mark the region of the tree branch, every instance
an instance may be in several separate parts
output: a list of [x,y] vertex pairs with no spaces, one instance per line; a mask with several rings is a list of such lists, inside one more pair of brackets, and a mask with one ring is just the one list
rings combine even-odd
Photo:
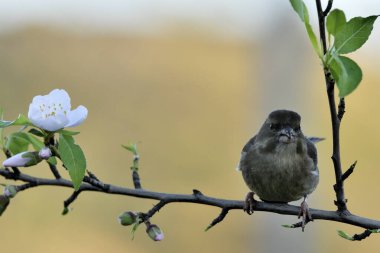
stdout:
[[366,229],[363,233],[360,234],[356,234],[352,237],[354,241],[360,241],[367,238],[368,237],[373,233],[370,230]]
[[[223,199],[204,195],[198,190],[194,189],[192,194],[175,194],[158,192],[142,189],[138,168],[139,157],[134,145],[134,155],[133,166],[131,167],[133,183],[134,188],[123,187],[104,183],[97,178],[92,172],[88,171],[86,176],[84,176],[83,181],[78,190],[73,192],[68,199],[64,200],[64,209],[63,214],[68,213],[68,208],[77,198],[82,192],[97,192],[107,194],[114,194],[155,200],[159,201],[147,213],[139,212],[138,220],[133,222],[135,230],[139,224],[143,222],[149,227],[156,226],[151,224],[149,220],[165,206],[171,203],[177,203],[182,202],[207,205],[216,207],[221,209],[220,213],[211,223],[206,229],[207,230],[224,220],[230,210],[244,210],[245,206],[244,201]],[[324,73],[332,126],[333,144],[333,150],[332,159],[334,167],[336,182],[334,189],[336,193],[336,199],[335,203],[338,208],[337,211],[333,211],[316,209],[308,209],[314,221],[315,220],[326,220],[349,224],[366,229],[362,234],[356,234],[351,238],[342,234],[346,239],[353,240],[361,240],[367,238],[372,233],[376,233],[380,232],[380,221],[367,218],[351,214],[347,208],[344,190],[344,180],[348,178],[353,172],[356,165],[356,161],[345,173],[342,173],[340,153],[340,125],[345,112],[345,99],[341,98],[337,109],[334,92],[335,82],[332,76],[330,69],[324,66]],[[74,188],[72,182],[61,177],[55,165],[49,163],[49,167],[55,178],[51,179],[32,176],[21,172],[17,167],[11,167],[12,171],[7,168],[0,168],[0,176],[6,179],[25,182],[23,184],[12,187],[17,192],[22,192],[35,187],[46,186]],[[300,207],[292,205],[280,203],[272,203],[256,201],[253,210],[280,214],[285,215],[299,216],[300,211]],[[327,49],[325,26],[325,19],[331,9],[333,4],[333,0],[329,0],[327,7],[323,11],[320,0],[316,0],[319,24],[320,38],[324,55],[326,55]],[[4,193],[1,197],[7,201],[3,206],[1,212],[3,212],[9,203],[10,193]],[[54,147],[54,137],[52,135],[45,138],[45,144]],[[286,227],[296,228],[300,227],[304,228],[302,221]],[[9,150],[4,150],[8,158],[11,155]],[[306,217],[306,223],[313,220]],[[58,157],[60,155],[55,152],[53,155]],[[131,151],[131,148],[126,148]]]
[[[341,100],[339,113],[338,115],[335,100],[334,89],[335,85],[335,81],[333,78],[329,69],[325,67],[324,70],[325,80],[330,111],[331,121],[332,125],[333,143],[333,151],[332,158],[334,167],[336,182],[336,187],[334,187],[336,194],[336,201],[334,202],[337,206],[339,212],[345,215],[349,214],[346,203],[346,200],[344,192],[344,187],[342,177],[342,172],[340,154],[340,128],[341,118],[343,117],[344,109],[344,100]],[[317,11],[318,15],[320,35],[320,39],[322,43],[323,53],[326,54],[327,50],[326,42],[325,23],[325,18],[330,10],[332,5],[332,1],[329,1],[329,5],[325,12],[322,9],[321,2],[320,0],[316,0]]]
[[[164,193],[139,189],[127,188],[109,184],[103,184],[107,186],[102,188],[86,182],[80,186],[79,190],[82,194],[87,191],[129,196],[140,198],[159,200],[159,204],[146,214],[151,217],[164,206],[170,203],[176,203],[181,202],[201,204],[218,207],[227,210],[243,210],[244,206],[244,202],[239,200],[230,200],[212,197],[201,194],[188,194],[176,194]],[[380,228],[380,221],[370,219],[351,214],[347,215],[340,215],[341,212],[315,209],[309,209],[314,220],[329,220],[349,224],[367,229],[376,229]],[[23,173],[17,174],[5,169],[0,169],[0,176],[11,180],[22,181],[28,183],[24,190],[41,186],[51,186],[73,188],[71,181],[62,178],[56,179],[50,179],[35,177]],[[255,211],[261,211],[281,214],[286,215],[298,216],[301,207],[287,204],[273,203],[269,203],[258,201],[254,208]]]

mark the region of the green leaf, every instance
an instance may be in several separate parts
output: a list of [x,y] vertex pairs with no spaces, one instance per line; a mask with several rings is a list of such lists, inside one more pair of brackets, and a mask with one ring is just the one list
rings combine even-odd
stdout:
[[81,132],[70,131],[62,129],[57,132],[64,135],[66,135],[73,136],[78,134]]
[[370,16],[366,18],[360,17],[356,17],[352,19],[343,25],[336,34],[335,39],[334,46],[336,50],[336,54],[344,54],[352,52],[356,50],[362,46],[366,42],[370,35],[373,28],[373,25],[378,16]]
[[315,51],[320,58],[322,58],[322,52],[319,45],[315,34],[310,24],[309,23],[305,23],[305,25],[309,38],[310,41]]
[[139,217],[138,217],[136,221],[133,225],[132,229],[131,230],[132,240],[134,239],[135,233],[136,232],[138,228],[141,223],[140,224],[141,220]]
[[308,11],[306,6],[302,0],[290,0],[290,2],[294,10],[299,16],[304,23],[309,23],[309,16]]
[[33,128],[28,131],[28,132],[39,137],[45,137],[44,133],[43,133],[40,131],[34,128]]
[[45,147],[44,143],[40,140],[38,139],[33,135],[29,133],[26,133],[28,139],[30,143],[36,151],[38,151],[44,147]]
[[334,9],[334,10],[330,12],[328,16],[326,21],[326,25],[328,33],[334,36],[335,36],[337,32],[341,29],[344,24],[346,24],[346,19],[345,15],[343,11],[339,9]]
[[282,227],[287,228],[294,228],[294,225],[283,224],[282,226],[281,224]]
[[58,149],[59,154],[61,159],[63,163],[67,169],[71,178],[75,190],[78,190],[84,177],[86,169],[86,160],[83,152],[80,146],[76,145],[72,136],[68,135],[60,134]]
[[126,149],[135,155],[137,155],[137,144],[131,143],[127,145],[122,145],[122,147]]
[[13,155],[26,151],[27,151],[30,143],[29,138],[27,134],[23,132],[16,132],[9,135],[8,136],[5,144],[5,148],[9,150]]
[[333,60],[330,67],[333,76],[337,84],[339,91],[339,96],[344,97],[348,95],[356,89],[362,79],[362,72],[360,68],[354,61],[347,57],[341,56],[336,56]]
[[304,23],[306,28],[309,39],[313,47],[313,48],[320,58],[322,58],[322,53],[315,34],[313,30],[311,25],[309,23],[309,16],[308,11],[306,6],[302,0],[290,0],[292,6],[295,11],[299,16]]
[[8,121],[0,120],[0,128],[4,128],[9,126],[18,125],[23,125],[28,126],[26,125],[31,125],[31,123],[27,117],[21,114],[20,114],[16,120],[12,121]]
[[341,230],[337,230],[339,236],[340,236],[345,239],[352,241],[354,240],[353,237],[352,237],[348,234],[345,232]]
[[11,154],[16,154],[28,150],[29,144],[33,145],[34,150],[38,151],[42,148],[44,147],[44,143],[33,135],[29,133],[21,132],[16,132],[9,135],[8,134],[7,140],[5,144],[5,148],[10,150]]

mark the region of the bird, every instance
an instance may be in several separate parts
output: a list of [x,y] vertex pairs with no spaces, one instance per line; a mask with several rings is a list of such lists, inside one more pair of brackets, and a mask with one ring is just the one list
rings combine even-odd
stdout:
[[288,110],[276,110],[271,112],[257,134],[248,141],[241,153],[241,157],[238,168],[242,172],[243,178],[246,184],[251,191],[247,195],[244,209],[248,214],[252,214],[256,200],[253,199],[255,193],[263,202],[286,203],[299,200],[303,198],[300,208],[300,213],[298,218],[302,217],[302,231],[304,231],[305,224],[312,219],[307,202],[307,196],[315,190],[319,182],[319,172],[317,164],[317,150],[314,143],[324,139],[315,137],[309,138],[304,136],[300,126],[301,121],[301,117],[298,113]]

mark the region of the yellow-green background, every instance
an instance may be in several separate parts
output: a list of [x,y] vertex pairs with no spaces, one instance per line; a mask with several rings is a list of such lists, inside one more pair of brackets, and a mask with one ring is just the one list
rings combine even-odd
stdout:
[[[261,38],[225,38],[198,27],[192,30],[191,25],[157,34],[140,36],[126,33],[110,34],[83,34],[53,27],[32,26],[0,34],[0,104],[5,110],[5,119],[13,119],[20,113],[26,114],[33,96],[46,93],[55,88],[65,88],[71,96],[73,107],[83,104],[89,109],[88,119],[77,130],[82,133],[76,138],[86,154],[88,167],[104,182],[131,187],[130,166],[132,156],[119,145],[137,141],[141,159],[141,175],[143,187],[150,190],[174,193],[191,193],[193,188],[211,196],[234,199],[243,199],[247,191],[240,174],[235,169],[241,148],[260,126],[270,109],[287,108],[299,111],[303,117],[304,134],[326,137],[326,141],[318,144],[321,177],[319,186],[310,199],[310,207],[333,210],[333,192],[334,176],[331,160],[331,137],[329,116],[321,67],[306,40],[306,34],[291,9],[286,15],[293,23],[288,27],[297,37],[290,41],[300,48],[299,52],[286,51],[272,60],[274,66],[280,57],[291,73],[286,81],[278,83],[278,89],[267,90],[265,79],[280,75],[281,69],[271,69],[271,51]],[[277,248],[279,252],[312,251],[368,252],[377,250],[380,239],[376,234],[363,242],[352,243],[337,236],[336,229],[342,229],[350,233],[360,233],[361,229],[338,223],[318,221],[308,224],[305,232],[284,229],[279,225],[297,222],[296,217],[257,212],[250,217],[241,211],[231,211],[224,221],[206,233],[202,230],[221,212],[217,208],[192,204],[169,204],[153,217],[152,222],[158,224],[165,233],[164,241],[157,243],[149,240],[142,226],[131,241],[130,227],[120,227],[115,218],[125,210],[148,211],[156,201],[84,192],[72,206],[73,210],[66,216],[61,216],[63,201],[71,194],[71,190],[55,187],[39,187],[18,194],[0,220],[0,247],[3,252],[270,252]],[[369,48],[352,56],[362,67],[365,76],[359,89],[347,98],[347,111],[342,124],[342,160],[344,169],[358,159],[357,171],[347,180],[346,194],[350,211],[365,216],[380,219],[378,154],[380,146],[379,113],[379,61],[376,44],[380,42],[380,37],[373,37]],[[52,177],[46,166],[21,169],[29,174]],[[281,51],[284,36],[276,39],[276,28],[273,28],[271,44]],[[289,81],[295,85],[283,87]],[[61,167],[60,173],[67,176]]]

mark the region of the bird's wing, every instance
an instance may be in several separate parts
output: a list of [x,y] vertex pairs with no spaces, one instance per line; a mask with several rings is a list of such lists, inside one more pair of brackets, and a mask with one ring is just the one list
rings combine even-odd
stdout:
[[308,139],[307,140],[307,151],[308,155],[313,161],[315,166],[317,166],[317,151],[315,146],[313,142]]
[[256,137],[255,135],[254,137],[253,137],[247,142],[243,148],[241,153],[241,157],[239,162],[236,168],[236,170],[241,171],[241,162],[245,157],[250,148],[254,145]]

